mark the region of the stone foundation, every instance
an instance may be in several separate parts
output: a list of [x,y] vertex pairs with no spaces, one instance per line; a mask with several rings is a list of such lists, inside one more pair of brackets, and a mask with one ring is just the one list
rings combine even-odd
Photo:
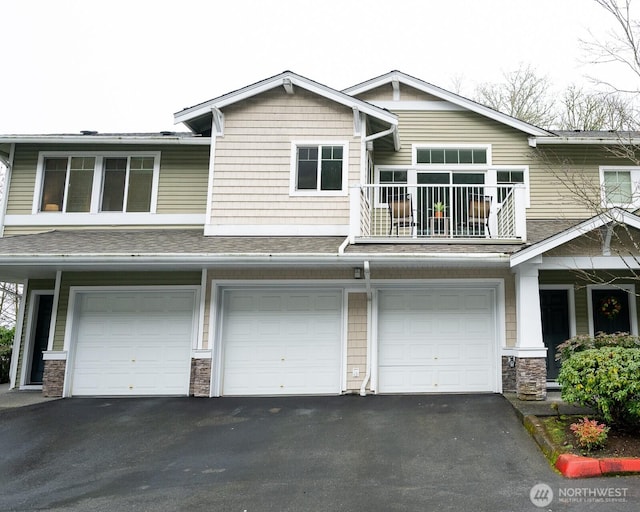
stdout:
[[191,372],[189,394],[196,397],[210,397],[210,392],[211,366],[212,359],[196,358],[191,359]]
[[45,397],[62,397],[63,395],[65,370],[66,368],[66,360],[45,360],[44,364],[43,385],[42,392]]
[[509,364],[509,360],[508,356],[502,356],[502,389],[504,393],[512,392],[511,393],[516,392],[516,366],[511,367]]
[[546,397],[546,360],[543,358],[516,358],[516,391],[518,399],[523,400],[544,400]]

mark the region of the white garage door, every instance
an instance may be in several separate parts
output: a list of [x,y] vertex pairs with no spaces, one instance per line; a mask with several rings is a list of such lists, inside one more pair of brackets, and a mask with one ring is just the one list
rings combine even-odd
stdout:
[[77,314],[75,318],[76,345],[72,371],[71,395],[189,395],[190,357],[194,320],[195,291],[167,290],[153,291],[89,292],[76,294]]
[[286,395],[309,394],[338,394],[341,390],[340,376],[341,370],[342,294],[339,290],[314,291],[303,290],[225,290],[223,305],[223,331],[222,336],[223,350],[222,395]]
[[417,290],[384,290],[379,292],[378,343],[378,391],[384,393],[409,392],[467,392],[496,391],[496,317],[495,290],[486,288],[455,289],[442,287]]

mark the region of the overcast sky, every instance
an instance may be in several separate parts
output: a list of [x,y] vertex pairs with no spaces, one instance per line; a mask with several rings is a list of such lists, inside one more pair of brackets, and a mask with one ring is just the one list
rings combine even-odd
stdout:
[[173,124],[173,113],[288,69],[339,90],[395,69],[451,90],[455,78],[462,79],[463,91],[469,95],[477,82],[500,81],[502,72],[517,68],[520,63],[530,63],[560,88],[570,83],[585,83],[584,74],[605,76],[614,70],[584,65],[585,56],[578,39],[604,34],[612,25],[604,10],[592,0],[238,0],[220,1],[176,0],[1,0],[0,37],[2,76],[0,83],[0,134],[33,133],[76,133],[82,130],[125,132],[185,129]]

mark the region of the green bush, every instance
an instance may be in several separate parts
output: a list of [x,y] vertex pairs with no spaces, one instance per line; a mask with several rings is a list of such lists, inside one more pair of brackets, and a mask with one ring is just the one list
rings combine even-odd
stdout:
[[5,327],[0,326],[0,383],[9,382],[9,375],[13,341],[15,329],[13,328],[9,329]]
[[590,349],[616,346],[628,348],[640,348],[640,337],[631,335],[625,332],[619,332],[611,334],[600,332],[593,337],[588,335],[577,335],[557,346],[556,360],[565,361],[575,353]]
[[562,391],[562,400],[594,408],[608,423],[627,428],[640,428],[640,348],[614,347],[590,349],[575,353],[563,362],[558,378]]

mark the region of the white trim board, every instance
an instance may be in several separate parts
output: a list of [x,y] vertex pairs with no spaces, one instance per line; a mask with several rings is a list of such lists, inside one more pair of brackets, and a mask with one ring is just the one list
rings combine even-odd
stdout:
[[91,226],[104,226],[121,225],[125,226],[138,225],[148,225],[152,226],[167,225],[192,225],[200,227],[204,225],[206,219],[204,214],[169,214],[147,213],[109,213],[105,212],[95,213],[38,212],[34,214],[10,215],[5,216],[5,226]]

